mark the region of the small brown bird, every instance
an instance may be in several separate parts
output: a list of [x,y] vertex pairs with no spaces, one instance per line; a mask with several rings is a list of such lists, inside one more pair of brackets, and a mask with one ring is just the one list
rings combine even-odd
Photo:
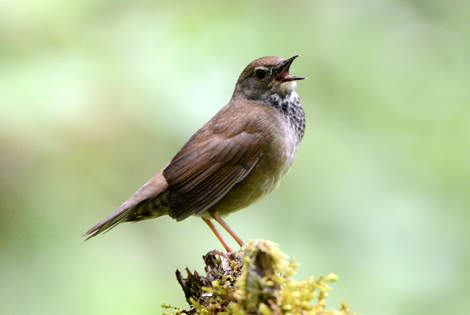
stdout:
[[88,239],[108,230],[122,222],[139,221],[166,215],[180,221],[192,215],[200,216],[214,233],[228,252],[233,251],[209,219],[214,218],[242,247],[245,243],[228,225],[221,217],[246,207],[275,189],[292,164],[298,147],[304,134],[305,124],[305,117],[296,88],[296,81],[305,78],[289,75],[289,68],[298,55],[287,59],[271,56],[257,59],[250,63],[240,75],[231,99],[228,104],[190,138],[166,167],[149,180],[115,211],[84,234]]

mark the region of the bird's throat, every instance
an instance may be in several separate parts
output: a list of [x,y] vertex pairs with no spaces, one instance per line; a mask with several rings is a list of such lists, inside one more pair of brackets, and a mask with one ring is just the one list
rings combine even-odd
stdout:
[[282,83],[279,87],[279,94],[282,95],[286,95],[290,93],[298,94],[296,92],[297,85],[296,81],[289,81]]
[[274,108],[280,112],[285,118],[296,135],[299,143],[302,138],[305,130],[305,113],[301,105],[299,97],[294,88],[289,93],[283,94],[272,93],[268,100],[268,105]]

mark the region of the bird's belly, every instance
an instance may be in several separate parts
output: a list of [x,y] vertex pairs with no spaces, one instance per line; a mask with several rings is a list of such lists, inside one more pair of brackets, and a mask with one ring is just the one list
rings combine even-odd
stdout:
[[296,142],[287,142],[280,144],[278,143],[274,144],[275,149],[269,150],[262,157],[258,163],[248,176],[242,181],[234,186],[230,192],[208,211],[212,212],[216,212],[222,215],[226,215],[230,213],[246,207],[268,194],[278,187],[281,179],[288,171],[294,159],[297,146]]

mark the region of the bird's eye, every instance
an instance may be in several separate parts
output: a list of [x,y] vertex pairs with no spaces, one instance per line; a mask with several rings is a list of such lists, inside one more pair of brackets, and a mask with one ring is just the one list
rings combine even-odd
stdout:
[[267,70],[265,69],[256,69],[255,71],[255,75],[258,80],[262,80],[266,77],[267,73]]

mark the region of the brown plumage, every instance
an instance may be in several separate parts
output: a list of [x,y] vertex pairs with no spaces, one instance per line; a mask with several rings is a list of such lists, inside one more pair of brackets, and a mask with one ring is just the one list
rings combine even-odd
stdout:
[[211,216],[219,222],[242,246],[243,242],[220,217],[249,205],[277,187],[281,178],[287,171],[292,163],[298,146],[302,138],[305,126],[305,117],[295,87],[295,81],[304,78],[289,76],[289,68],[292,62],[297,56],[287,59],[276,57],[262,57],[250,63],[241,74],[230,102],[189,139],[167,166],[148,181],[115,211],[84,234],[88,239],[108,230],[121,222],[145,220],[167,214],[178,221],[193,215],[201,216],[217,236],[227,250],[231,250],[210,221]]

